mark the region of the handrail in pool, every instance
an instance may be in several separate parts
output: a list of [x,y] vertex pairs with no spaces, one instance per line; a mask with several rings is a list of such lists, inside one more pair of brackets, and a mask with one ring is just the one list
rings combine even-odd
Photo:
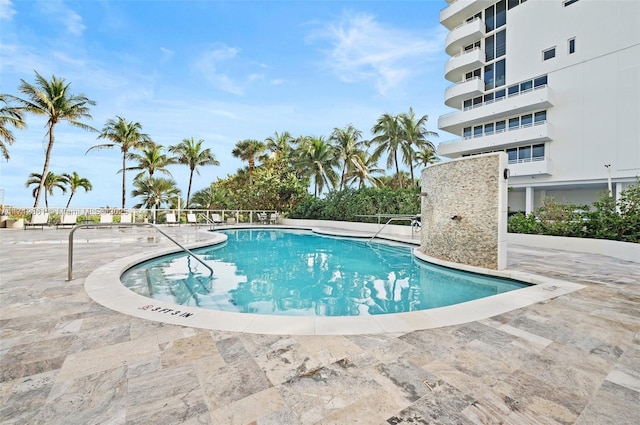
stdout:
[[213,276],[213,269],[191,251],[182,245],[154,224],[150,223],[95,223],[91,224],[79,224],[74,226],[70,232],[69,237],[68,264],[68,274],[67,281],[73,280],[72,273],[73,275],[73,239],[75,231],[80,228],[99,227],[111,227],[115,226],[122,227],[128,227],[147,226],[155,229],[203,265],[210,271],[210,275]]

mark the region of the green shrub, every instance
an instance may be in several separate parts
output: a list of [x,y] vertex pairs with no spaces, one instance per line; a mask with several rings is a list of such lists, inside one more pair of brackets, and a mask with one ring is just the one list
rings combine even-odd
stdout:
[[514,233],[533,234],[542,234],[542,229],[534,214],[530,214],[526,215],[521,212],[519,212],[509,217],[508,222],[508,232]]
[[354,189],[348,188],[341,191],[332,191],[323,199],[318,199],[310,196],[301,201],[292,211],[289,217],[303,219],[316,219],[340,221],[378,222],[378,217],[361,217],[365,215],[388,214],[418,214],[420,210],[420,203],[419,188],[412,188],[395,190],[390,188],[370,188]]

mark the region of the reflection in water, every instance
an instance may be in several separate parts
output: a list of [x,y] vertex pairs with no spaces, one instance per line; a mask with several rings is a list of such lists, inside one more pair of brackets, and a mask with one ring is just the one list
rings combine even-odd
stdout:
[[188,257],[175,255],[146,263],[125,273],[122,280],[131,289],[143,295],[176,303],[228,311],[265,314],[335,316],[373,315],[412,311],[453,304],[519,288],[523,286],[512,282],[456,272],[424,263],[414,259],[409,246],[384,244],[346,238],[334,238],[315,235],[302,231],[287,231],[266,229],[226,230],[229,239],[225,245],[198,250],[198,254],[214,269],[214,277],[209,279],[203,267]]

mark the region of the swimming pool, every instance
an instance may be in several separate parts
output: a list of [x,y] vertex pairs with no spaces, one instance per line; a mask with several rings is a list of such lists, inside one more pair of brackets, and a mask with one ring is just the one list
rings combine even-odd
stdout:
[[136,293],[163,302],[220,311],[285,316],[360,316],[410,312],[447,306],[519,289],[529,286],[520,282],[452,270],[418,260],[412,255],[413,246],[389,242],[370,242],[365,239],[346,238],[317,235],[307,230],[253,229],[222,230],[228,238],[226,243],[194,251],[215,271],[210,279],[208,270],[188,256],[175,254],[151,260],[137,265],[124,272],[121,277],[123,284]]

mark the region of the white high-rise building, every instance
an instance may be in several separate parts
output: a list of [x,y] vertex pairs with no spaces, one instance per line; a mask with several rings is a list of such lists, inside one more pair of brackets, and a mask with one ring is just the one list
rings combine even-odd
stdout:
[[438,145],[439,155],[451,158],[505,150],[509,158],[509,207],[511,211],[531,212],[537,208],[545,197],[553,197],[560,203],[590,204],[611,187],[614,197],[640,177],[640,0],[447,0],[448,5],[440,12],[440,22],[451,31],[446,38],[446,53],[451,56],[445,66],[445,78],[453,83],[445,91],[445,104],[456,110],[438,118],[438,127],[458,138]]

